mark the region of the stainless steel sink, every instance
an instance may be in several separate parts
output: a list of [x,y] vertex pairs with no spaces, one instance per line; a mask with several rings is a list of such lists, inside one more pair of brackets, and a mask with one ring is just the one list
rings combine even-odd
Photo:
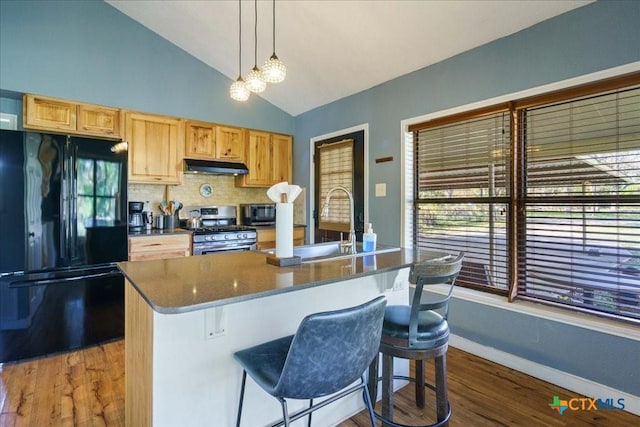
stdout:
[[[362,252],[362,242],[357,242],[356,246],[357,254],[344,253],[340,246],[339,242],[329,242],[317,244],[298,246],[293,247],[293,255],[301,257],[302,261],[307,263],[346,258],[350,258],[388,252],[399,251],[401,248],[385,245],[377,245],[375,251],[371,252]],[[275,254],[275,250],[271,249],[264,252],[271,254]]]

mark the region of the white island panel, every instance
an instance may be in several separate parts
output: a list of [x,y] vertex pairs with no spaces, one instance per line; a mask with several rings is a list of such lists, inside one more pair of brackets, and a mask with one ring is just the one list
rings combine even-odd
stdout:
[[[153,425],[158,427],[189,426],[234,426],[236,420],[242,370],[233,357],[234,352],[260,343],[295,333],[298,325],[305,316],[316,312],[339,309],[360,304],[383,294],[387,297],[388,304],[408,304],[408,268],[403,269],[341,281],[296,292],[289,292],[222,306],[176,314],[161,314],[153,311]],[[267,425],[281,418],[280,404],[248,378],[242,421],[243,426],[258,426]],[[355,394],[315,412],[313,418],[315,427],[334,425],[350,417],[364,408],[361,393]],[[223,310],[225,334],[208,340],[205,333],[207,318],[215,315],[215,310]],[[290,412],[306,406],[305,401],[290,401]],[[401,375],[408,375],[408,362],[396,364]],[[287,281],[283,278],[281,285],[287,287]]]

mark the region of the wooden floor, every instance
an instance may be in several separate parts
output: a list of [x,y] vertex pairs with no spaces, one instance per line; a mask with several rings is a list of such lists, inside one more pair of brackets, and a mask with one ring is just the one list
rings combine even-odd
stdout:
[[46,358],[14,364],[0,365],[0,427],[27,426],[124,426],[124,341],[120,340],[108,344]]
[[[15,364],[0,365],[0,427],[27,426],[124,426],[124,342],[119,341],[62,355]],[[565,411],[562,416],[548,406],[556,395],[562,399],[577,398],[577,394],[450,347],[448,354],[449,397],[453,413],[449,426],[597,426],[636,427],[640,425],[640,418],[624,411]],[[423,419],[412,403],[413,395],[412,387],[406,387],[396,394],[396,410],[398,421],[410,424],[427,424],[432,408],[427,405]],[[342,423],[339,427],[359,427],[370,426],[366,413],[361,413]],[[433,375],[428,369],[427,379]]]

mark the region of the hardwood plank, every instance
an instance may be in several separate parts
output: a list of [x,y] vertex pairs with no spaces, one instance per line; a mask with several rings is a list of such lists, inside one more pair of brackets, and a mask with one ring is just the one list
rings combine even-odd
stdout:
[[35,384],[38,362],[34,360],[15,365],[0,365],[0,372],[3,386],[2,391],[6,392],[5,396],[0,396],[0,399],[3,403],[1,410],[1,414],[6,415],[10,425],[28,425],[31,421]]
[[[578,394],[454,348],[449,347],[447,363],[449,398],[452,409],[452,415],[449,423],[449,427],[540,426],[600,426],[635,427],[640,425],[640,417],[624,411],[567,411],[561,416],[548,406],[555,395],[567,398],[580,396]],[[411,425],[435,423],[435,393],[429,390],[426,391],[427,400],[424,410],[419,410],[415,405],[413,384],[410,384],[395,393],[394,397],[396,421]],[[356,427],[368,425],[368,415],[364,411],[339,425],[341,427]],[[425,370],[427,381],[433,383],[433,362],[429,361]],[[376,406],[376,410],[380,411],[380,401]],[[412,364],[411,373],[415,372]]]
[[[124,341],[120,340],[97,347],[22,363],[0,365],[0,427],[40,427],[44,425],[84,427],[96,426],[125,427],[125,389],[124,380],[125,348]],[[640,417],[623,411],[567,411],[561,416],[547,406],[555,395],[566,398],[577,397],[575,393],[450,347],[447,360],[448,366],[449,397],[453,412],[449,427],[470,426],[478,427],[511,426],[598,426],[635,427],[640,425]],[[414,425],[432,422],[435,417],[433,393],[427,389],[425,410],[415,408],[413,386],[409,385],[395,393],[395,412],[400,422]],[[339,425],[343,427],[370,427],[367,415],[364,411]],[[426,363],[426,380],[433,382],[433,363]]]
[[112,398],[112,391],[110,379],[108,375],[108,369],[106,365],[106,356],[102,346],[97,346],[89,349],[85,352],[86,380],[88,382],[87,395],[88,402],[90,409],[90,414],[91,424],[95,426],[103,426],[107,425],[105,410]]
[[125,403],[125,373],[124,360],[125,344],[123,339],[118,341],[104,346],[106,356],[113,388],[113,400],[109,408],[109,412],[113,413],[112,417],[108,419],[113,421],[113,425],[125,425],[124,411]]
[[2,389],[0,390],[3,394],[0,398],[1,405],[0,408],[2,414],[12,414],[13,424],[17,423],[19,418],[28,422],[31,416],[31,409],[33,405],[33,391],[34,383],[33,378],[35,374],[38,361],[28,361],[10,368],[4,367],[0,368],[0,373],[2,376]]
[[57,355],[50,360],[39,359],[38,363],[35,384],[33,403],[33,412],[30,424],[40,426],[51,425],[55,423],[55,420],[60,419],[60,399],[56,398],[55,391],[56,378],[61,367],[62,357]]

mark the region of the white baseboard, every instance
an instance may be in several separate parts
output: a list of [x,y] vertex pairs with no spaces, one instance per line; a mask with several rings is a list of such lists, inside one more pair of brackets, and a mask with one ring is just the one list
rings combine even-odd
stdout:
[[[459,336],[451,335],[449,341],[449,345],[499,364],[524,373],[558,386],[575,392],[581,396],[593,398],[624,398],[625,411],[635,414],[640,416],[640,397],[614,389],[608,386],[549,367],[487,346],[482,345]],[[549,396],[551,402],[552,396]]]

